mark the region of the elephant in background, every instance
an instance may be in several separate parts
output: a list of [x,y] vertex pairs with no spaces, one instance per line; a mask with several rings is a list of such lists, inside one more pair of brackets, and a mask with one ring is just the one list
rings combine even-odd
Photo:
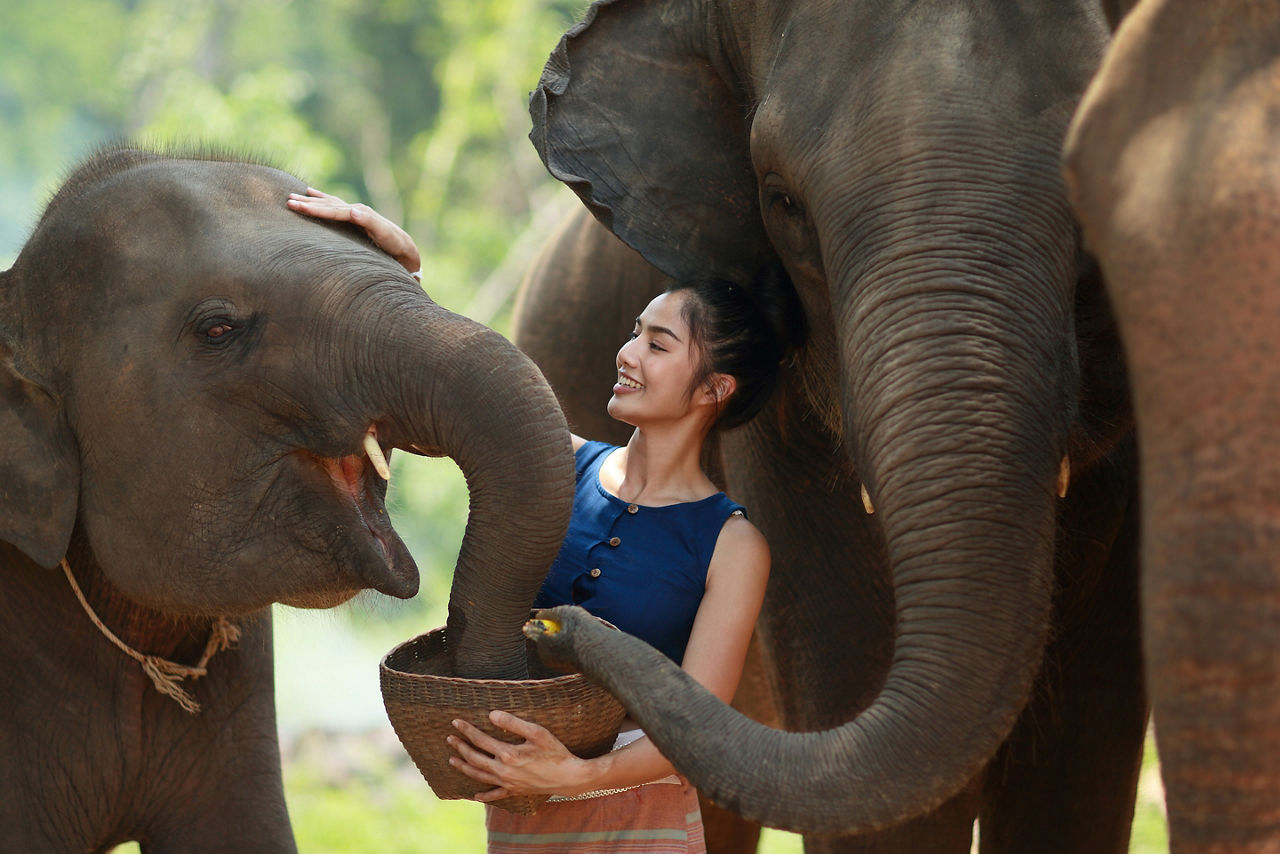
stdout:
[[1171,849],[1175,854],[1280,852],[1280,611],[1280,359],[1276,358],[1280,311],[1280,19],[1274,4],[1252,2],[1190,3],[1144,0],[1127,13],[1074,121],[1065,147],[1068,185],[1088,243],[1104,270],[1131,374],[1137,430],[1141,448],[1143,654],[1167,799]]
[[539,641],[608,683],[663,750],[713,801],[758,822],[805,832],[807,851],[969,852],[975,816],[984,852],[1126,852],[1146,720],[1137,614],[1135,456],[1122,359],[1100,279],[1082,250],[1061,177],[1061,139],[1110,35],[1095,2],[974,3],[617,0],[596,3],[553,52],[531,101],[532,139],[549,169],[585,202],[532,270],[518,309],[516,341],[548,375],[576,432],[617,439],[601,424],[616,351],[638,310],[665,279],[715,275],[750,284],[764,266],[781,260],[808,315],[809,341],[787,372],[779,404],[721,442],[726,483],[770,541],[775,565],[757,631],[784,727],[804,733],[774,732],[700,696],[673,668],[646,667],[642,650],[616,655],[623,639],[578,645],[571,638],[593,633],[567,611]]
[[[367,588],[402,598],[417,592],[418,569],[386,516],[385,483],[370,463],[396,450],[453,457],[467,476],[472,504],[450,603],[450,621],[466,638],[454,666],[462,676],[521,676],[527,663],[520,628],[567,525],[574,477],[567,425],[538,369],[499,334],[436,306],[409,275],[353,228],[314,221],[287,210],[286,198],[306,185],[273,168],[201,154],[170,155],[113,147],[85,161],[54,197],[12,268],[0,274],[0,767],[0,837],[11,850],[50,852],[106,851],[129,839],[154,852],[295,851],[284,800],[275,724],[270,603],[328,608]],[[104,638],[74,597],[72,578],[104,625],[136,652],[180,663],[197,661],[217,618],[230,618],[240,629],[239,646],[211,658],[204,678],[185,683],[200,711],[193,715],[154,689],[140,666]]]

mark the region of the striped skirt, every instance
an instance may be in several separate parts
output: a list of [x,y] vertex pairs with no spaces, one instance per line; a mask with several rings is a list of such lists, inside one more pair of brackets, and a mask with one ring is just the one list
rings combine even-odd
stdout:
[[547,802],[532,816],[519,815],[493,807],[485,807],[489,854],[622,854],[704,854],[706,848],[696,789],[681,776],[678,783],[656,782],[601,797]]

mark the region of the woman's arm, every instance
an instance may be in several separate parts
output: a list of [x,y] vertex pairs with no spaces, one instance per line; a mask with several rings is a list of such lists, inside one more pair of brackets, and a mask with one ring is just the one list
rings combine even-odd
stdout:
[[287,202],[288,207],[297,212],[317,218],[352,223],[364,229],[374,243],[413,274],[419,274],[421,267],[420,254],[413,240],[401,227],[387,219],[365,204],[350,204],[337,197],[309,187],[306,195],[291,193]]
[[[448,739],[459,755],[449,762],[470,777],[496,787],[476,796],[476,800],[490,801],[517,794],[549,794],[572,795],[603,789],[624,788],[660,779],[675,770],[647,736],[617,751],[586,761],[575,756],[543,728],[504,712],[491,712],[491,722],[526,739],[523,743],[512,745],[493,739],[464,721],[453,722],[461,736]],[[699,609],[681,667],[725,703],[730,702],[740,680],[746,653],[762,601],[770,567],[769,547],[763,536],[746,518],[735,516],[727,521],[721,531],[708,572],[706,592]]]

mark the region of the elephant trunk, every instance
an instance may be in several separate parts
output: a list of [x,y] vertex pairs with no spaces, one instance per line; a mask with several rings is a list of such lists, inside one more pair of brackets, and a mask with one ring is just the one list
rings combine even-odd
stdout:
[[400,311],[390,323],[398,362],[378,366],[378,374],[393,385],[387,399],[403,401],[378,420],[380,442],[431,456],[450,455],[465,475],[470,497],[469,515],[453,579],[448,610],[453,669],[457,675],[474,678],[523,678],[527,673],[527,657],[521,627],[567,529],[574,487],[573,457],[566,421],[546,380],[529,359],[498,333],[427,301],[425,307]]
[[[954,260],[945,271],[926,273],[901,251],[870,260],[839,314],[851,324],[841,356],[845,436],[885,534],[896,600],[897,644],[885,684],[874,702],[851,722],[821,733],[785,733],[755,724],[703,691],[674,666],[625,639],[571,626],[572,643],[539,635],[540,647],[569,659],[616,694],[668,758],[716,803],[763,824],[805,832],[863,832],[894,825],[937,806],[963,787],[991,758],[1025,705],[1041,661],[1049,621],[1055,525],[1055,483],[1072,409],[1070,243],[1065,241],[1020,275]],[[856,668],[857,649],[839,651]]]
[[[906,270],[895,278],[894,264],[882,267],[884,299],[865,281],[851,313],[856,325],[844,357],[846,447],[857,449],[855,464],[884,533],[894,592],[897,628],[894,654],[882,692],[849,729],[818,749],[830,759],[842,821],[869,827],[893,824],[934,807],[955,793],[991,759],[1026,703],[1041,662],[1050,616],[1055,534],[1055,481],[1065,444],[1073,397],[1069,275],[1000,281],[988,271],[964,271],[962,262],[931,282]],[[874,781],[874,795],[863,781]]]

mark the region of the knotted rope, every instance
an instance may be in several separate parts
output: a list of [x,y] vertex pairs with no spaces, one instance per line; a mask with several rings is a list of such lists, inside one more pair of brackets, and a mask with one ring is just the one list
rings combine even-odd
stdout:
[[123,642],[99,619],[82,592],[65,558],[61,561],[61,567],[82,607],[95,626],[119,649],[138,662],[159,692],[172,698],[189,713],[196,714],[202,709],[199,704],[181,685],[182,680],[199,678],[207,675],[207,663],[218,651],[230,648],[240,640],[240,629],[223,617],[218,617],[214,622],[203,654],[196,666],[187,666],[153,655],[143,655]]

